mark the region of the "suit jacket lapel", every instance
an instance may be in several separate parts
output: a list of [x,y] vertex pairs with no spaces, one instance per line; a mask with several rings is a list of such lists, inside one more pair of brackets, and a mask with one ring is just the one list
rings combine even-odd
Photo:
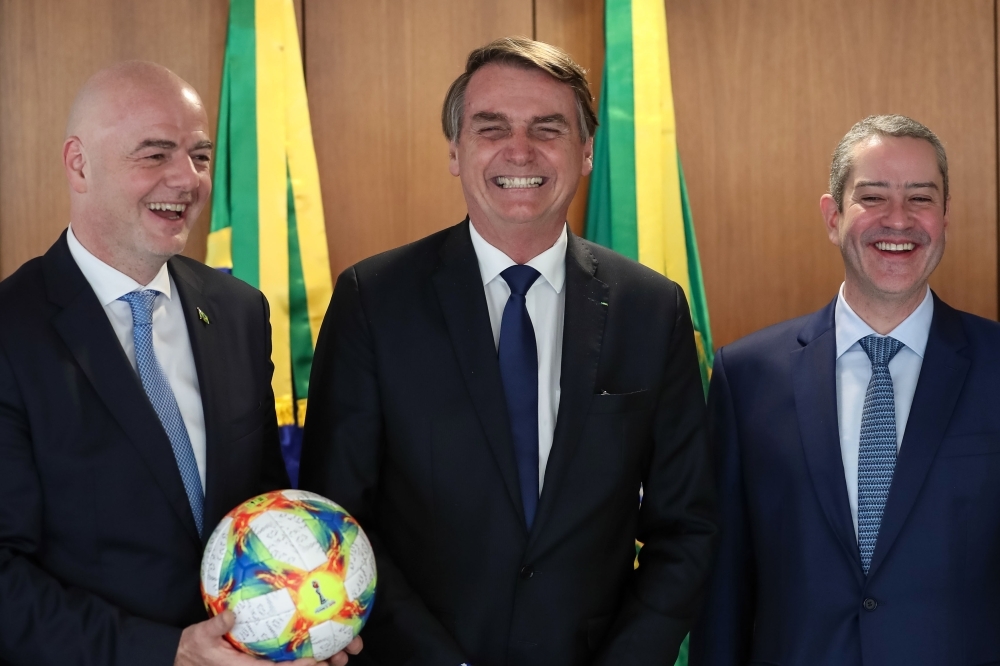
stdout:
[[967,345],[959,314],[934,296],[934,315],[914,397],[904,433],[869,572],[869,579],[885,559],[913,506],[935,457],[962,389],[971,360],[959,352]]
[[441,306],[458,363],[481,424],[515,509],[524,522],[524,515],[506,405],[481,274],[466,221],[454,228],[439,252],[442,262],[431,277]]
[[53,318],[53,324],[100,398],[145,462],[149,471],[192,536],[198,540],[197,530],[169,440],[148,400],[137,375],[132,368],[100,303],[70,254],[64,234],[44,256],[44,268],[49,299],[63,308]]
[[608,306],[609,286],[594,277],[598,264],[596,259],[577,236],[569,233],[566,260],[565,307],[560,382],[561,391],[557,419],[536,518],[529,541],[529,549],[535,544],[554,511],[560,485],[580,443],[596,383],[596,376]]
[[825,308],[811,316],[798,336],[803,347],[792,352],[792,380],[800,435],[807,466],[820,504],[828,522],[836,535],[848,558],[855,562],[858,581],[862,582],[861,562],[847,492],[839,433],[836,387],[836,338],[834,322],[835,299]]
[[221,440],[219,391],[224,389],[218,381],[222,374],[211,370],[225,355],[225,340],[219,340],[220,326],[213,328],[199,318],[199,308],[210,319],[218,310],[203,292],[203,282],[197,275],[181,262],[173,259],[167,262],[181,301],[195,364],[204,416],[206,440],[206,481],[203,540],[207,540],[214,526],[212,522],[232,507],[218,507],[219,497],[225,496],[223,489],[227,478],[224,472],[225,458]]

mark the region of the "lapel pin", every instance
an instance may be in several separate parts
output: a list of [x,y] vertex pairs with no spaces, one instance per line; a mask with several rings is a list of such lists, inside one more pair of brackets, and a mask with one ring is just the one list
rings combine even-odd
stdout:
[[199,319],[206,325],[210,325],[210,320],[203,310],[199,307],[196,307]]
[[609,302],[603,301],[602,300],[600,304],[607,307]]

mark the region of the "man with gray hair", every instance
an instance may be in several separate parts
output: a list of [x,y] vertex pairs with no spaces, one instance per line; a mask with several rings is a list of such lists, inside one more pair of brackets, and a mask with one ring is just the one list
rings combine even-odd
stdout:
[[692,636],[691,666],[894,664],[935,666],[1000,662],[1000,483],[1000,409],[1000,324],[949,308],[928,288],[928,279],[943,255],[949,211],[948,165],[944,148],[932,131],[908,117],[895,115],[866,117],[850,130],[834,151],[829,192],[819,200],[826,231],[843,256],[846,274],[838,296],[819,312],[770,327],[723,348],[716,357],[709,402],[722,512],[722,543],[705,610]]
[[[565,52],[525,38],[507,38],[474,50],[446,98],[442,115],[452,174],[460,178],[469,218],[427,238],[361,262],[341,274],[317,344],[302,458],[302,486],[331,497],[355,515],[371,539],[378,563],[379,590],[360,659],[385,664],[500,666],[660,665],[673,663],[701,596],[715,539],[714,506],[704,428],[704,405],[688,304],[678,285],[629,259],[578,238],[567,229],[566,213],[581,178],[591,171],[596,120],[585,73]],[[634,569],[635,539],[645,542]]]

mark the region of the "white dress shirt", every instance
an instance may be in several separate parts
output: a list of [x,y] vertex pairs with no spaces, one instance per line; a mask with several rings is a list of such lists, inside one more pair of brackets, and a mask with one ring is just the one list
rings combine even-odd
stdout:
[[[842,284],[835,308],[835,321],[837,352],[836,371],[838,418],[842,456],[852,517],[857,537],[858,485],[858,463],[862,412],[867,389],[872,373],[871,362],[858,340],[876,332],[856,314],[846,302]],[[903,344],[888,366],[892,380],[895,400],[897,451],[902,442],[922,363],[933,315],[933,300],[929,287],[923,301],[907,318],[888,334]]]
[[117,298],[135,290],[154,289],[162,293],[155,300],[152,315],[152,334],[154,351],[174,394],[193,449],[204,492],[206,473],[206,440],[204,415],[196,369],[182,305],[173,280],[165,263],[149,285],[143,285],[97,258],[80,243],[70,226],[67,237],[70,253],[100,301],[109,320],[133,369],[138,374],[134,345],[131,305]]
[[[538,358],[538,446],[539,494],[542,490],[547,462],[552,444],[560,397],[561,360],[565,302],[565,261],[568,238],[565,225],[561,234],[552,247],[533,258],[525,264],[540,272],[540,276],[531,286],[525,296],[526,306],[535,334]],[[500,250],[488,243],[470,222],[469,227],[483,282],[495,345],[498,349],[503,311],[510,294],[510,289],[500,273],[516,263]]]

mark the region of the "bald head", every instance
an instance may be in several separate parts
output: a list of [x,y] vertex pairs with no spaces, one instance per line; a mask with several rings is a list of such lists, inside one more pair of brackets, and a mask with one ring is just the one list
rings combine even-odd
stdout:
[[83,245],[102,261],[146,285],[169,257],[183,249],[190,229],[211,192],[210,167],[212,152],[207,116],[202,102],[195,89],[167,68],[150,62],[126,61],[97,72],[83,85],[70,110],[63,151],[64,165],[70,187],[72,230]]
[[182,95],[199,106],[203,106],[200,97],[193,87],[172,71],[158,64],[146,61],[133,60],[117,63],[102,70],[91,76],[79,91],[72,105],[67,124],[66,137],[83,134],[102,126],[113,126],[116,119],[128,113],[129,109],[149,96]]

